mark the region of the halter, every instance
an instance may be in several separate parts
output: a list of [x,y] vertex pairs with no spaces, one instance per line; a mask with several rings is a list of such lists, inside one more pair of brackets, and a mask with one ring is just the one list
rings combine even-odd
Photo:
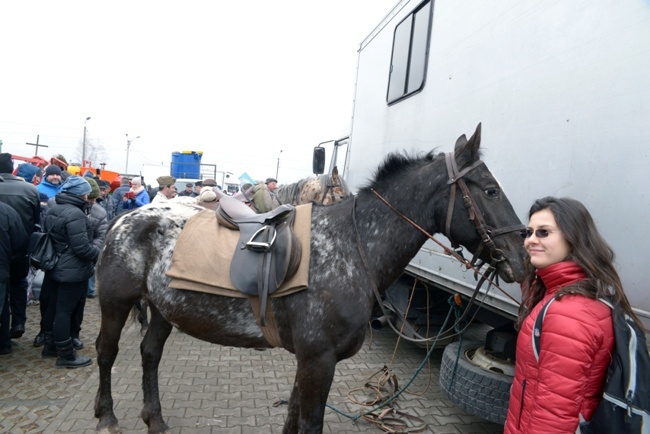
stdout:
[[487,247],[491,259],[490,266],[493,267],[498,263],[506,260],[502,250],[497,248],[492,238],[504,234],[525,229],[524,225],[513,225],[497,229],[491,227],[486,224],[482,214],[479,210],[473,197],[463,178],[465,175],[484,163],[481,159],[459,172],[454,154],[451,152],[444,155],[449,178],[446,184],[451,185],[451,190],[446,222],[445,227],[445,234],[449,239],[454,249],[458,252],[460,251],[460,245],[451,239],[451,223],[454,209],[456,194],[456,187],[458,186],[462,192],[464,205],[468,212],[469,218],[474,224],[481,239],[481,241],[470,263],[473,266],[477,261],[484,247]]

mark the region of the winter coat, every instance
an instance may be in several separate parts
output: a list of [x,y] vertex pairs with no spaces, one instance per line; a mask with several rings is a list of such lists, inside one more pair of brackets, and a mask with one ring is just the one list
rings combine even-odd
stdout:
[[92,226],[87,214],[88,203],[82,196],[66,193],[60,193],[55,198],[56,204],[49,209],[45,220],[44,229],[50,232],[56,248],[61,254],[58,262],[54,269],[47,272],[52,279],[58,282],[78,282],[83,281],[91,277],[94,271],[94,265],[101,249],[92,243]]
[[89,216],[92,232],[91,238],[94,245],[101,249],[103,245],[108,226],[108,220],[106,211],[97,202],[90,207]]
[[138,194],[136,194],[134,199],[130,199],[126,201],[127,202],[122,201],[122,208],[126,210],[130,210],[138,208],[150,203],[149,195],[146,189],[142,189]]
[[116,205],[115,200],[111,194],[107,194],[106,197],[101,197],[97,198],[96,202],[106,211],[107,216],[107,220],[110,222],[115,216],[115,212]]
[[57,185],[51,183],[46,181],[44,177],[43,179],[39,185],[37,186],[38,192],[46,194],[49,198],[51,198],[57,195],[61,190],[61,184]]
[[582,280],[586,277],[582,269],[574,262],[561,262],[537,271],[547,289],[545,297],[534,307],[523,323],[517,339],[515,375],[511,390],[505,430],[505,434],[522,433],[574,433],[581,419],[590,420],[600,400],[614,342],[614,334],[610,308],[597,300],[580,295],[565,295],[550,305],[545,317],[538,362],[534,356],[532,344],[532,329],[539,313],[548,300],[564,287]]
[[17,211],[20,216],[28,236],[34,232],[35,226],[41,223],[40,216],[41,205],[39,195],[36,187],[20,178],[11,174],[3,174],[0,175],[2,179],[0,182],[0,201],[10,206]]
[[281,205],[275,194],[269,190],[265,184],[258,184],[252,188],[253,196],[251,201],[255,206],[259,213],[263,213],[268,212],[280,206]]
[[28,241],[28,237],[18,213],[9,205],[0,202],[0,282],[8,282],[10,278],[11,263],[14,258],[25,255]]
[[113,197],[115,210],[113,215],[115,216],[126,211],[123,207],[123,196],[131,190],[128,184],[122,185],[114,190],[112,197]]

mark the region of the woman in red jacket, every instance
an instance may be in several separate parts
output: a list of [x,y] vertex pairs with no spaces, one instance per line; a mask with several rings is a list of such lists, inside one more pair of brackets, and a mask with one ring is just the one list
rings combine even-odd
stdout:
[[[610,295],[639,324],[624,293],[620,278],[613,264],[614,252],[599,233],[590,214],[583,204],[573,199],[546,197],[535,202],[529,211],[529,226],[524,232],[528,271],[522,284],[522,301],[516,326],[519,331],[517,343],[515,376],[511,390],[505,433],[575,433],[580,421],[589,421],[600,400],[614,342],[614,334],[610,308],[596,299]],[[533,353],[532,328],[539,312],[552,296],[557,300],[550,305],[544,320],[544,329],[538,361]]]

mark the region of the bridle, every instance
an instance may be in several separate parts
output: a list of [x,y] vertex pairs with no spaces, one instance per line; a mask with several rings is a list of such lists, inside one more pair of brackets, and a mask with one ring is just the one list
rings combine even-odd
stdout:
[[490,256],[490,267],[494,267],[500,262],[506,260],[502,250],[497,248],[492,238],[508,233],[525,229],[524,225],[513,225],[496,229],[491,227],[486,224],[482,214],[478,208],[475,200],[472,195],[463,178],[465,175],[484,163],[482,160],[478,160],[469,166],[459,172],[454,154],[453,152],[445,154],[446,165],[449,178],[446,184],[451,185],[451,190],[445,228],[445,234],[450,241],[454,249],[458,254],[460,251],[460,245],[451,239],[451,225],[454,209],[456,196],[457,186],[460,188],[463,196],[463,203],[468,212],[470,220],[474,223],[476,230],[480,237],[481,241],[470,263],[473,267],[476,264],[484,248],[487,248]]
[[329,192],[332,203],[336,203],[336,197],[334,193],[334,189],[338,187],[342,187],[341,183],[334,184],[333,182],[333,178],[330,174],[327,179],[326,189],[324,193],[320,202],[323,205]]
[[[476,265],[484,246],[489,250],[491,260],[488,269],[478,282],[473,294],[463,314],[455,323],[459,323],[469,311],[482,285],[486,280],[498,288],[498,286],[490,279],[498,274],[497,267],[498,263],[506,260],[502,250],[496,247],[493,238],[504,234],[525,229],[524,225],[513,225],[496,229],[487,225],[472,195],[463,178],[466,174],[485,163],[480,159],[459,172],[453,152],[445,154],[447,170],[449,177],[447,184],[451,186],[450,198],[445,227],[445,234],[450,241],[455,250],[450,249],[436,239],[413,221],[392,206],[386,199],[373,189],[370,190],[383,202],[396,213],[414,227],[442,247],[444,251],[467,265],[468,269],[472,267],[477,275],[484,262]],[[469,219],[473,221],[481,240],[478,248],[471,261],[467,262],[460,254],[460,245],[451,239],[450,232],[457,187],[462,191],[464,204],[469,213]],[[357,246],[363,266],[378,303],[384,315],[388,317],[376,283],[369,272],[370,268],[360,237],[356,221],[356,196],[354,196],[352,207],[352,219],[356,237]],[[434,339],[422,337],[410,327],[407,321],[403,321],[404,326],[409,329],[415,338],[405,335],[392,324],[389,319],[388,324],[399,336],[413,342],[427,342]],[[504,295],[516,302],[512,296],[501,290]]]

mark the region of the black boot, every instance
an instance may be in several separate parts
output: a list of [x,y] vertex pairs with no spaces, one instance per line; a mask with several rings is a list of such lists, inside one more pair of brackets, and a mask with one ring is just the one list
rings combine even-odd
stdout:
[[42,331],[40,331],[36,336],[34,339],[33,344],[34,347],[38,347],[43,346],[44,342],[44,332]]
[[57,367],[74,368],[82,367],[91,364],[91,359],[88,357],[76,355],[72,342],[72,338],[68,338],[66,341],[60,342],[56,342],[56,345],[58,356],[56,364]]
[[43,332],[44,337],[42,353],[42,357],[55,357],[58,355],[56,346],[54,340],[53,332]]

